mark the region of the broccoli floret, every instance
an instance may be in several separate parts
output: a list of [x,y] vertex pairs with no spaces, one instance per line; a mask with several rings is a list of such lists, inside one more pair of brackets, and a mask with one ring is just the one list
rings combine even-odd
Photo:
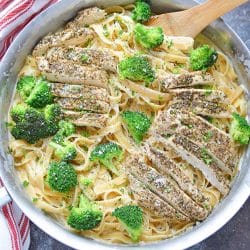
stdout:
[[58,144],[52,141],[48,144],[51,146],[55,149],[55,153],[56,157],[57,157],[62,161],[68,162],[73,160],[76,157],[77,153],[77,152],[73,144],[69,142],[66,141],[62,144]]
[[132,19],[137,22],[145,22],[149,20],[152,14],[150,6],[145,2],[141,0],[137,0],[135,4],[135,8],[132,12]]
[[137,242],[143,230],[143,213],[140,207],[133,205],[129,205],[118,208],[117,208],[113,211],[112,215],[116,217],[124,227],[129,234],[132,240],[132,241]]
[[49,104],[53,103],[54,98],[52,93],[50,84],[46,81],[41,79],[37,79],[32,76],[23,76],[19,81],[17,85],[17,90],[27,104],[35,108],[42,108]]
[[75,133],[75,125],[70,122],[63,120],[58,123],[59,129],[55,135],[52,139],[52,141],[48,144],[51,146],[55,149],[55,154],[61,161],[65,161],[67,162],[72,160],[76,157],[77,153],[75,146],[70,142],[66,140],[66,137],[70,136],[71,134]]
[[162,44],[164,40],[164,36],[163,31],[161,27],[156,27],[150,28],[138,23],[135,27],[134,30],[135,39],[138,44],[147,49],[151,49],[156,47]]
[[118,66],[119,74],[122,80],[123,79],[129,79],[133,81],[144,81],[148,84],[154,81],[155,77],[155,73],[148,61],[147,59],[141,56],[132,56],[134,57],[129,57],[121,61]]
[[205,70],[209,67],[213,65],[217,60],[218,56],[218,54],[214,48],[212,48],[207,45],[203,45],[203,46],[197,48],[191,51],[190,56],[190,66],[192,70]]
[[67,220],[67,223],[73,228],[79,230],[89,230],[94,228],[98,226],[102,220],[103,214],[102,212],[94,202],[89,200],[86,196],[82,195],[80,197],[79,207],[73,207]]
[[69,136],[75,133],[75,128],[74,124],[68,121],[63,120],[59,122],[59,129],[55,136],[54,136],[52,140],[57,143],[63,143],[64,139]]
[[41,81],[39,81],[35,86],[28,97],[25,101],[26,103],[35,108],[42,108],[49,104],[53,103],[54,98],[51,91],[51,87],[48,82],[47,82],[43,80]]
[[44,110],[44,115],[48,125],[48,133],[51,135],[55,135],[57,132],[59,128],[59,127],[58,123],[61,117],[61,109],[59,105],[57,104],[49,104],[51,105],[47,105]]
[[125,123],[127,127],[129,132],[132,136],[136,143],[138,144],[142,141],[144,136],[147,132],[151,125],[151,121],[144,113],[138,112],[128,111],[124,111],[121,115],[124,123]]
[[11,113],[12,120],[17,123],[18,122],[20,122],[24,120],[25,118],[25,114],[27,110],[27,107],[23,105],[19,105],[21,104],[13,106],[13,108],[12,108],[10,113]]
[[44,110],[44,113],[46,120],[53,122],[58,122],[60,120],[61,116],[61,109],[59,105],[57,104],[49,104],[51,105],[47,105]]
[[114,174],[119,175],[119,173],[115,166],[113,162],[113,160],[115,157],[117,162],[119,162],[121,159],[123,155],[123,152],[121,148],[116,144],[112,142],[107,143],[97,145],[95,148],[91,153],[90,157],[90,161],[98,161],[103,164],[103,165],[114,173]]
[[32,90],[35,86],[36,85],[36,81],[35,77],[31,76],[22,76],[19,80],[17,84],[17,90],[20,95],[24,100],[27,99],[30,94]]
[[46,180],[52,190],[53,190],[64,193],[69,191],[77,185],[77,175],[75,170],[71,164],[64,162],[53,162],[51,163],[50,163],[48,171]]
[[46,119],[44,113],[36,110],[37,109],[20,104],[13,107],[10,113],[11,117],[15,123],[15,125],[13,125],[11,129],[11,133],[15,138],[16,139],[22,139],[28,142],[29,143],[36,143],[39,139],[48,137],[53,135],[57,132],[58,128],[56,120],[52,122]]
[[245,145],[249,143],[250,133],[250,127],[248,124],[248,123],[245,118],[241,117],[239,114],[235,113],[233,113],[232,116],[232,120],[230,128],[230,134],[234,141],[235,141],[241,144],[241,145]]

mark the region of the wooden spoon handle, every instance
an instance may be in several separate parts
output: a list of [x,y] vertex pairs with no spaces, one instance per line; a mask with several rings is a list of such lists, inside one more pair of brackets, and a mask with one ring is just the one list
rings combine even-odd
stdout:
[[213,21],[224,14],[244,3],[248,1],[249,0],[210,0],[202,4],[192,8],[185,11],[187,15],[185,16],[190,20],[189,24],[193,26],[191,30],[189,30],[193,32],[188,36],[194,37],[198,34],[207,26]]
[[152,17],[147,24],[151,26],[161,26],[163,29],[165,34],[169,35],[194,37],[197,35],[207,26],[213,21],[227,12],[244,3],[248,0],[208,0],[208,1],[200,5],[194,7],[190,9],[183,11],[168,13]]

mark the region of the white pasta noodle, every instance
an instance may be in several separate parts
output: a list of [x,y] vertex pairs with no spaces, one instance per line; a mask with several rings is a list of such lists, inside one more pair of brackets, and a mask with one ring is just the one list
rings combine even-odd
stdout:
[[[78,178],[87,177],[93,179],[93,184],[85,189],[89,197],[98,203],[104,214],[101,224],[93,230],[83,231],[79,234],[92,238],[104,240],[113,243],[131,243],[131,239],[125,230],[111,213],[116,207],[127,204],[136,203],[128,188],[128,182],[122,164],[116,166],[121,171],[121,176],[112,176],[108,170],[98,163],[89,162],[90,154],[96,145],[103,141],[114,141],[122,147],[125,153],[124,158],[137,151],[137,147],[131,139],[126,129],[122,124],[119,113],[127,109],[143,111],[150,116],[154,116],[167,105],[171,97],[168,93],[161,93],[156,81],[154,88],[140,85],[128,80],[121,81],[117,75],[109,73],[109,85],[111,108],[106,128],[99,129],[89,128],[90,135],[88,139],[79,133],[72,135],[68,138],[75,146],[77,150],[77,156],[73,162],[74,167],[78,174]],[[21,181],[29,181],[26,191],[36,206],[52,216],[67,228],[72,230],[66,223],[69,213],[69,206],[76,203],[79,195],[84,188],[79,181],[77,187],[67,195],[52,191],[50,189],[44,180],[50,162],[54,160],[53,150],[48,144],[49,138],[40,141],[36,144],[29,144],[21,140],[11,140],[10,147],[15,160],[15,166]],[[96,35],[88,46],[92,48],[108,48],[120,60],[140,52],[141,48],[134,42],[133,30],[135,23],[130,17],[133,4],[125,7],[118,6],[112,7],[106,10],[109,14],[103,21],[90,25]],[[150,51],[146,55],[158,75],[163,71],[175,73],[175,69],[182,73],[188,72],[188,51],[193,45],[192,38],[178,37],[167,38],[166,36],[164,44],[170,39],[174,42],[170,48],[165,44],[160,48]],[[246,115],[246,104],[243,91],[237,83],[237,77],[227,57],[220,52],[217,64],[208,70],[215,79],[215,88],[223,91],[229,98],[236,111],[242,115]],[[145,242],[159,241],[174,236],[192,226],[190,222],[170,221],[166,218],[156,216],[144,209],[144,227],[141,240]],[[208,207],[213,208],[221,199],[220,193],[206,180],[199,170],[188,165],[184,168],[186,173],[203,192],[208,198]],[[32,56],[28,56],[25,64],[19,75],[30,75],[39,76],[40,73]],[[215,119],[219,128],[226,130],[229,125],[229,119]],[[17,94],[13,104],[22,102]],[[201,43],[208,43],[204,38],[200,38]]]

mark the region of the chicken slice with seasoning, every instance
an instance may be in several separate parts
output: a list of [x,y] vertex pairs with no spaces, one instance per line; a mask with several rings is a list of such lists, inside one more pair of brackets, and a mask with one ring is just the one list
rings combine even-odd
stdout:
[[88,65],[92,65],[101,69],[113,72],[116,72],[117,70],[118,59],[113,55],[112,54],[111,50],[105,49],[102,50],[98,49],[85,48],[77,47],[71,47],[67,48],[59,47],[54,47],[50,49],[46,55],[46,60],[47,58],[50,62],[53,61],[64,60],[64,59],[75,62],[75,63],[79,64]]
[[169,92],[170,89],[180,88],[187,87],[191,87],[199,85],[209,85],[213,84],[214,80],[214,78],[209,74],[208,73],[204,74],[200,71],[196,71],[198,72],[193,72],[182,74],[170,74],[162,75],[158,76],[158,80],[160,84],[161,90],[163,92]]
[[170,144],[178,153],[182,158],[194,167],[199,169],[203,174],[208,181],[215,187],[225,196],[229,191],[229,181],[225,175],[218,166],[218,165],[213,159],[211,155],[207,152],[206,148],[202,148],[197,145],[186,138],[179,135],[175,135],[166,140],[162,138],[159,140],[165,141],[166,145]]
[[139,159],[140,155],[134,155],[130,160],[126,166],[128,173],[134,176],[149,187],[149,189],[160,197],[172,206],[181,213],[182,213],[192,219],[201,220],[207,217],[208,213],[207,210],[200,206],[196,203],[184,192],[179,188],[177,183],[170,177],[162,175],[157,171],[153,168],[148,165],[141,159]]
[[109,98],[109,94],[106,88],[96,87],[97,86],[81,85],[63,84],[61,83],[51,83],[51,90],[54,96],[66,98],[72,98],[89,99],[100,100],[108,103],[110,101]]
[[233,173],[238,161],[238,156],[234,146],[234,144],[229,135],[223,131],[219,129],[204,119],[190,112],[184,111],[185,110],[180,111],[170,108],[170,109],[160,112],[156,118],[153,126],[152,127],[152,132],[158,133],[162,135],[173,134],[177,133],[188,138],[188,139],[197,144],[201,147],[205,147],[209,153],[213,156],[219,167],[224,171],[230,174]]
[[97,69],[93,67],[80,65],[66,60],[62,60],[54,62],[49,61],[43,57],[39,57],[37,60],[38,67],[41,72],[49,81],[56,82],[72,84],[85,84],[100,87],[107,87],[108,76],[106,71]]
[[70,110],[63,110],[63,112],[64,116],[70,118],[72,123],[76,124],[75,125],[80,127],[85,126],[89,127],[102,128],[106,126],[108,118],[109,118],[108,114],[90,113],[79,112]]
[[67,28],[78,27],[87,26],[100,21],[104,19],[107,13],[103,10],[97,7],[92,7],[90,8],[85,9],[82,11],[78,12],[77,16],[70,22],[66,25]]
[[188,110],[197,114],[207,116],[218,118],[230,118],[233,107],[229,105],[230,101],[227,98],[223,92],[219,91],[208,90],[198,89],[176,89],[170,91],[174,97],[170,105],[173,109],[182,110]]
[[156,215],[159,216],[165,217],[170,220],[176,220],[189,221],[190,219],[186,216],[183,214],[179,212],[166,202],[154,193],[150,191],[147,187],[148,186],[144,184],[131,174],[128,174],[128,178],[130,183],[130,188],[133,194],[134,198],[138,203],[141,206],[149,210]]
[[56,98],[55,100],[63,109],[70,110],[83,111],[87,111],[99,113],[108,113],[110,109],[110,107],[109,103],[96,99],[91,98],[93,99],[73,98]]
[[205,196],[202,193],[192,182],[192,181],[186,174],[174,161],[169,158],[168,157],[165,152],[155,148],[151,145],[149,144],[145,144],[144,149],[145,149],[145,153],[147,156],[152,162],[157,171],[164,175],[168,175],[172,177],[178,184],[181,189],[195,201],[201,205],[203,206],[207,200]]
[[49,48],[56,46],[68,46],[79,45],[83,45],[94,37],[94,31],[88,28],[78,27],[79,28],[71,29],[71,28],[60,31],[54,32],[56,33],[51,33],[46,36],[37,44],[32,53],[33,56],[36,57],[45,55],[45,54]]

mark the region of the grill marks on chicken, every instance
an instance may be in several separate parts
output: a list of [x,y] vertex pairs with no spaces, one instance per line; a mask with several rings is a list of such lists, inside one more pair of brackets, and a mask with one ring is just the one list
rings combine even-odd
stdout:
[[111,51],[107,49],[102,50],[96,49],[87,48],[75,47],[64,48],[60,47],[54,47],[50,49],[46,55],[46,58],[50,61],[54,61],[63,60],[65,59],[76,63],[81,65],[93,65],[98,68],[112,72],[116,72],[117,68],[118,61],[116,57],[112,55]]
[[158,76],[158,80],[160,84],[161,90],[163,92],[169,92],[170,89],[181,88],[191,87],[199,85],[211,85],[214,81],[213,77],[209,74],[203,74],[202,72],[198,71],[194,72],[176,75],[177,74],[170,74]]
[[231,116],[232,107],[230,106],[230,102],[227,98],[223,92],[214,90],[194,89],[175,89],[170,92],[175,96],[170,104],[172,108],[184,110],[188,110],[197,114],[207,116],[218,118],[230,118]]
[[160,112],[157,117],[155,121],[154,131],[162,135],[171,134],[176,134],[182,135],[186,137],[193,142],[197,144],[201,147],[205,147],[210,154],[217,163],[220,168],[227,173],[232,174],[236,165],[238,160],[237,153],[234,148],[234,144],[231,140],[229,135],[224,132],[202,118],[193,114],[193,113],[184,111],[180,111],[170,108],[170,109]]
[[126,171],[127,169],[128,173],[138,178],[154,193],[174,208],[179,212],[187,216],[192,220],[202,220],[206,217],[208,213],[206,209],[202,207],[192,200],[184,191],[180,189],[177,183],[169,176],[163,175],[143,161],[143,160],[139,159],[139,156],[135,155],[134,157],[133,155],[127,164]]

